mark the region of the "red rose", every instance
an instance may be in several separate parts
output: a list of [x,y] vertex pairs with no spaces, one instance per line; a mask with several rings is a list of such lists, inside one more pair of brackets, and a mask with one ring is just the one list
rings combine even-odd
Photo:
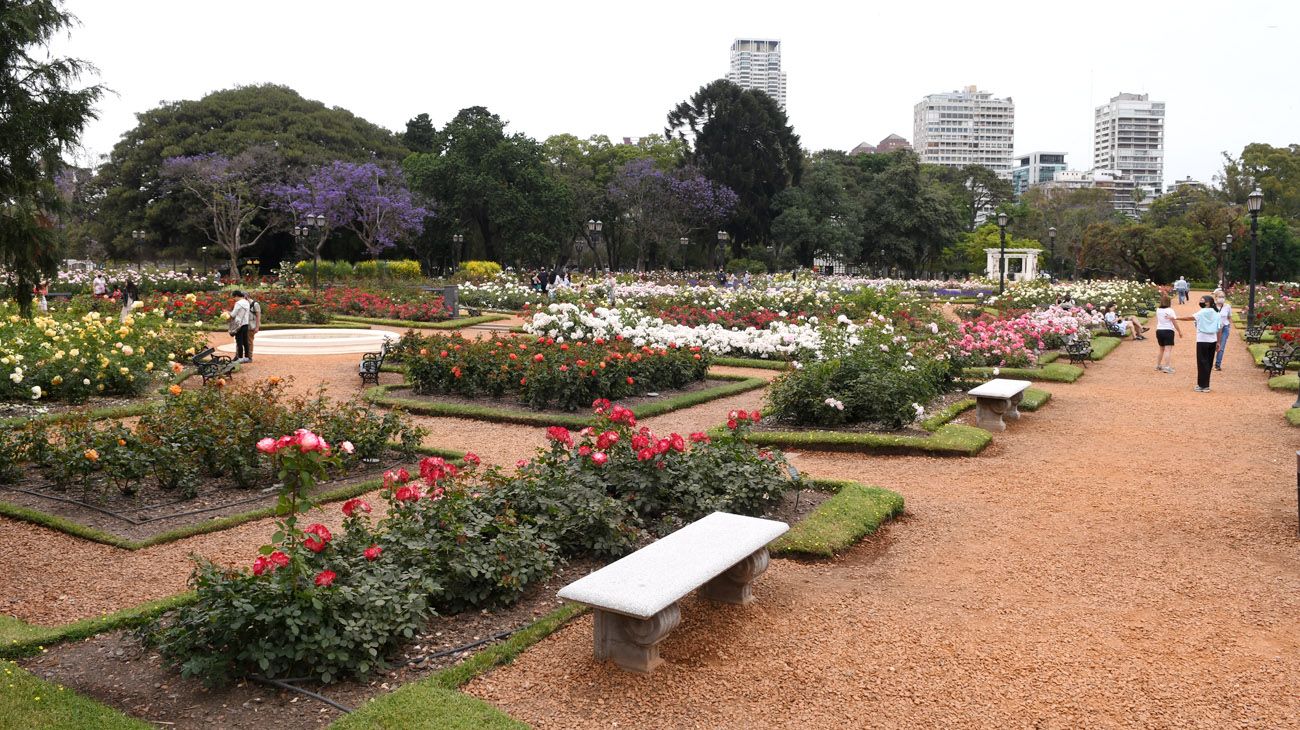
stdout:
[[269,562],[276,568],[281,568],[289,566],[290,561],[288,555],[281,551],[276,550],[272,552],[268,557]]
[[633,377],[629,376],[626,379],[627,384],[631,385],[635,383],[635,379]]
[[649,448],[643,448],[637,452],[637,457],[639,461],[647,461],[653,459],[655,455],[654,451]]
[[734,419],[729,419],[726,424],[729,429],[734,430],[738,427],[738,422]]
[[539,363],[544,361],[544,355],[540,353],[536,353],[533,358],[534,362],[538,362]]
[[363,551],[364,557],[369,561],[374,561],[382,554],[383,550],[378,544],[373,544]]
[[573,438],[567,428],[560,426],[552,426],[547,428],[547,438],[558,443],[562,443],[572,448],[573,442]]
[[421,489],[417,486],[408,485],[399,488],[395,493],[395,497],[399,502],[418,501],[421,495]]
[[331,585],[337,576],[335,572],[327,569],[322,571],[315,576],[315,585],[319,587],[327,587]]
[[668,439],[659,439],[656,444],[656,452],[660,454],[666,453],[671,447],[671,441]]
[[254,561],[252,567],[252,571],[255,576],[261,576],[269,569],[274,571],[274,567],[266,556],[258,556]]
[[315,523],[305,528],[304,533],[309,536],[304,538],[303,543],[304,547],[314,552],[319,553],[323,551],[332,538],[331,534],[327,527],[319,523]]
[[695,443],[710,443],[710,438],[705,432],[696,432],[689,435],[690,440]]
[[481,463],[481,459],[475,453],[471,452],[467,452],[463,458],[464,463],[470,465],[478,465]]
[[590,446],[584,444],[578,448],[579,455],[583,456],[587,456],[591,454],[592,450]]
[[759,423],[761,419],[761,415],[759,411],[756,410],[751,413],[751,421],[754,423]]
[[672,449],[679,452],[683,452],[685,449],[685,441],[681,435],[676,433],[672,433],[670,439],[670,444]]
[[355,512],[359,510],[366,513],[370,513],[372,509],[368,503],[359,498],[354,498],[346,501],[342,508],[343,514],[347,517],[351,517]]
[[592,462],[598,465],[603,465],[607,463],[608,459],[608,455],[602,451],[596,451],[591,456]]

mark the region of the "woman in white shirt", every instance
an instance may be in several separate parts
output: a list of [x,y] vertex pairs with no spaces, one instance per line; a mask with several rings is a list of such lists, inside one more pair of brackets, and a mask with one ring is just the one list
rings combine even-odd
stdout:
[[1181,330],[1178,325],[1176,312],[1172,307],[1171,297],[1165,293],[1161,298],[1159,307],[1156,311],[1156,334],[1159,347],[1156,370],[1167,373],[1173,373],[1174,369],[1171,365],[1172,349],[1175,342],[1175,332],[1178,337],[1182,337]]
[[1231,330],[1232,307],[1227,301],[1224,292],[1220,289],[1216,289],[1214,293],[1216,304],[1219,308],[1220,325],[1214,370],[1221,371],[1223,356]]

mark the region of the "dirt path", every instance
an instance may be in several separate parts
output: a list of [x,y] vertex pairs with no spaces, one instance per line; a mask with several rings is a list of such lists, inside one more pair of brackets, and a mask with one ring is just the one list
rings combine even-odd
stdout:
[[662,645],[667,664],[650,678],[626,674],[590,659],[590,618],[581,619],[467,689],[524,721],[543,728],[604,727],[1036,727],[1300,727],[1300,550],[1297,546],[1294,470],[1300,435],[1280,419],[1289,396],[1268,391],[1236,333],[1209,394],[1196,393],[1192,323],[1181,323],[1187,336],[1175,348],[1173,376],[1155,372],[1155,342],[1126,343],[1074,385],[1056,385],[1051,406],[1024,417],[977,459],[797,455],[798,467],[817,476],[859,479],[895,489],[908,497],[908,516],[881,536],[829,564],[777,561],[756,586],[757,604],[743,609],[686,602],[682,626]]

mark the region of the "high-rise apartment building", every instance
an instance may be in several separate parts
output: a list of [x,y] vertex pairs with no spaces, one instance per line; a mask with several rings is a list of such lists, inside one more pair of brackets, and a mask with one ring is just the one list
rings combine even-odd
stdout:
[[1163,189],[1163,170],[1165,103],[1150,101],[1147,94],[1120,93],[1107,104],[1095,108],[1094,137],[1094,168],[1100,170],[1115,170],[1141,187],[1151,189],[1157,196]]
[[989,92],[977,90],[977,86],[969,86],[962,90],[927,96],[914,106],[914,126],[913,145],[922,162],[955,167],[977,164],[987,167],[1004,177],[1009,177],[1015,161],[1013,154],[1014,130],[1014,104],[1011,98],[996,98]]
[[761,90],[773,98],[781,108],[785,110],[786,100],[786,74],[781,69],[781,41],[768,39],[736,39],[731,46],[730,55],[730,68],[726,78],[744,88]]
[[1036,151],[1018,157],[1018,165],[1011,170],[1011,179],[1015,195],[1018,199],[1031,186],[1051,181],[1056,172],[1066,170],[1065,153],[1061,152],[1046,152]]

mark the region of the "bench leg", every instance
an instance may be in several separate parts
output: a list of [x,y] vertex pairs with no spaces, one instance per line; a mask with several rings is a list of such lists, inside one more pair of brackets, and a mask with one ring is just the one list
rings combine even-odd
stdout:
[[701,587],[700,594],[710,600],[741,605],[747,605],[753,601],[752,590],[752,582],[766,570],[769,564],[769,555],[767,547],[763,547],[751,554],[723,573]]
[[1009,399],[1008,403],[1008,407],[1004,415],[1007,420],[1018,421],[1021,415],[1018,409],[1018,405],[1021,401],[1023,397],[1023,391]]
[[1008,400],[1001,398],[977,398],[976,416],[977,420],[977,426],[992,432],[1005,432],[1006,426],[1003,420],[1003,413],[1008,409]]
[[648,674],[662,663],[658,648],[658,643],[680,624],[680,613],[678,604],[674,603],[647,619],[639,619],[594,608],[594,655],[597,660],[611,660],[624,669],[634,672]]

